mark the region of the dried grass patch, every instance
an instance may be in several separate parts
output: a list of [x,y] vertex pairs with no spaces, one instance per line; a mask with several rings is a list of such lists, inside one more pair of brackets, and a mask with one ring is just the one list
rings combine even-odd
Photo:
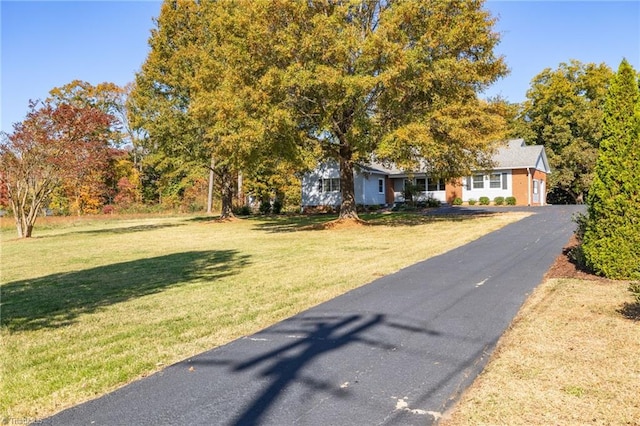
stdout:
[[525,425],[538,424],[571,425],[593,424],[600,425],[640,425],[640,328],[638,323],[623,316],[619,311],[633,299],[627,289],[628,283],[614,281],[554,278],[543,283],[527,301],[510,329],[501,340],[494,355],[484,371],[441,425]]
[[360,219],[352,218],[345,219],[338,219],[326,222],[308,225],[302,227],[298,230],[304,231],[309,230],[318,230],[341,229],[350,229],[368,225],[366,221]]

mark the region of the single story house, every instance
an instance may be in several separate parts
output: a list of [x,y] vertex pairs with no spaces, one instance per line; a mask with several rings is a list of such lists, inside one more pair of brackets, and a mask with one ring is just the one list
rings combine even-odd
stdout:
[[[455,198],[460,198],[465,202],[485,196],[492,200],[496,197],[515,197],[517,205],[541,206],[546,204],[547,178],[550,170],[544,147],[540,145],[526,145],[524,139],[513,139],[497,151],[493,158],[494,167],[490,170],[474,172],[472,175],[459,178],[449,182],[430,178],[426,172],[408,172],[374,163],[355,166],[354,180],[356,203],[362,205],[391,205],[405,202],[404,191],[407,182],[413,183],[417,201],[432,198],[451,204]],[[316,169],[305,174],[302,179],[302,207],[339,206],[341,202],[339,167],[336,161],[328,161],[320,164]]]

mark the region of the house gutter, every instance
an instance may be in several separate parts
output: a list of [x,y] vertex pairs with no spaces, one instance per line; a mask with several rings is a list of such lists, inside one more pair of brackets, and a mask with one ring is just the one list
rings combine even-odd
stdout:
[[532,199],[532,192],[531,194],[532,188],[532,178],[529,167],[527,167],[527,183],[528,189],[527,193],[528,201],[528,206],[531,206]]

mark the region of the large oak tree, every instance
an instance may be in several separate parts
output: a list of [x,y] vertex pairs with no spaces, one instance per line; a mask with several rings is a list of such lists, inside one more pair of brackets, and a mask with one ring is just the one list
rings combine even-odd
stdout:
[[185,150],[205,164],[211,156],[222,171],[247,169],[266,157],[300,158],[310,154],[318,161],[332,158],[340,165],[342,201],[340,218],[357,218],[353,176],[356,164],[378,157],[410,168],[426,157],[433,172],[445,178],[466,174],[483,159],[502,133],[504,122],[495,105],[479,100],[477,95],[507,72],[504,62],[492,52],[500,37],[491,29],[495,21],[483,7],[483,1],[415,0],[356,0],[328,1],[239,0],[203,2],[165,1],[150,42],[152,50],[137,79],[135,99],[140,111],[138,123],[145,128],[153,145],[169,153]]
[[340,167],[342,201],[339,218],[357,218],[354,189],[354,166],[375,158],[392,161],[407,168],[415,167],[421,158],[428,159],[432,172],[444,178],[460,176],[469,172],[490,150],[490,144],[502,135],[504,121],[494,105],[479,100],[477,94],[507,73],[503,59],[495,56],[492,50],[500,39],[492,29],[494,20],[479,1],[453,1],[427,0],[419,1],[353,1],[264,2],[263,9],[266,23],[268,46],[265,50],[273,62],[269,82],[276,82],[298,129],[303,129],[321,154],[320,159],[334,158]]

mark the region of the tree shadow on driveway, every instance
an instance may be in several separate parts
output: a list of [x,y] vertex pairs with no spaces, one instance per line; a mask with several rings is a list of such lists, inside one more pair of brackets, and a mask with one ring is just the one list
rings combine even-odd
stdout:
[[38,278],[11,282],[1,286],[2,297],[0,308],[2,312],[1,325],[11,331],[21,331],[60,327],[72,324],[78,315],[93,312],[102,307],[159,292],[171,286],[182,285],[201,280],[212,281],[235,273],[248,262],[248,256],[240,254],[234,250],[220,251],[192,251],[107,265],[74,272],[54,274]]
[[[378,401],[363,399],[362,389],[356,390],[351,386],[358,383],[337,383],[337,377],[354,379],[361,373],[369,384],[372,376],[380,376],[376,370],[362,373],[350,369],[349,365],[370,362],[353,355],[358,354],[371,358],[377,367],[395,370],[398,366],[386,361],[412,358],[422,364],[434,355],[435,364],[454,362],[457,368],[443,375],[422,392],[418,389],[406,389],[420,392],[415,401],[420,404],[434,395],[451,390],[451,394],[457,394],[462,384],[476,377],[468,371],[480,367],[489,345],[485,345],[469,359],[451,360],[425,351],[419,342],[427,342],[427,346],[436,345],[444,339],[469,341],[466,336],[457,336],[435,330],[423,322],[375,313],[344,314],[294,317],[248,338],[233,350],[231,357],[220,357],[217,351],[187,360],[187,366],[223,366],[232,374],[229,382],[246,392],[248,398],[242,402],[240,410],[226,419],[219,419],[220,424],[239,426],[273,424],[274,418],[288,422],[279,416],[292,414],[292,401],[307,401],[310,406],[325,400],[324,409],[339,410],[330,400],[350,400],[347,404],[353,411],[389,409],[385,414],[394,420],[390,424],[406,424],[407,418],[416,415],[412,411],[395,408],[395,402],[384,399],[385,408],[380,406],[382,399]],[[354,344],[367,348],[362,352],[343,351]],[[428,415],[422,414],[421,421],[430,425]],[[253,383],[251,392],[245,388],[245,383]],[[459,371],[465,371],[462,381],[458,377]],[[212,378],[221,373],[212,369]],[[445,394],[445,402],[450,403],[449,394]],[[302,395],[293,393],[305,388]],[[361,405],[368,403],[375,405],[367,407]],[[215,386],[222,388],[228,385],[219,384]],[[423,375],[430,375],[427,368]],[[405,383],[393,383],[401,387]],[[323,410],[317,404],[315,410]]]

